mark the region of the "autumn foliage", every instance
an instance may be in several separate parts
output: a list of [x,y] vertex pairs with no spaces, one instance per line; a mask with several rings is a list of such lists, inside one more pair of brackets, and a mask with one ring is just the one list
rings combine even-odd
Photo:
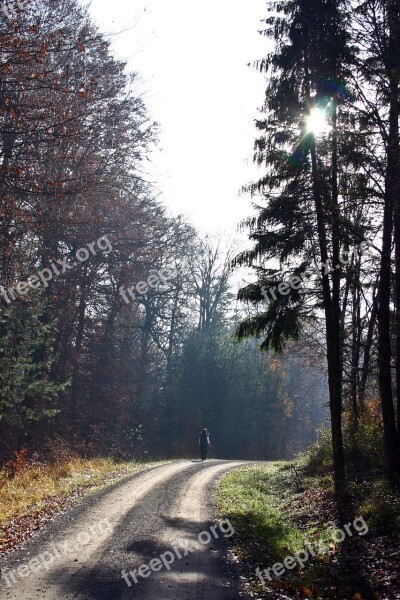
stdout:
[[[175,254],[175,245],[188,233],[185,224],[168,219],[143,176],[145,159],[156,136],[156,126],[149,121],[144,103],[136,91],[138,78],[113,57],[108,42],[92,23],[86,11],[73,0],[35,0],[14,19],[3,19],[0,26],[1,63],[0,73],[0,299],[0,453],[5,460],[17,449],[42,450],[45,437],[59,434],[78,445],[84,454],[107,448],[119,455],[139,447],[140,412],[136,410],[148,370],[157,358],[157,350],[149,349],[144,328],[149,326],[148,308],[138,302],[126,307],[118,291],[120,286],[147,278],[152,268],[159,269]],[[112,244],[112,252],[106,255],[100,252],[49,281],[47,286],[37,285],[12,297],[8,290],[62,259],[73,265],[77,250],[106,235]],[[25,455],[23,450],[12,463],[19,469]]]

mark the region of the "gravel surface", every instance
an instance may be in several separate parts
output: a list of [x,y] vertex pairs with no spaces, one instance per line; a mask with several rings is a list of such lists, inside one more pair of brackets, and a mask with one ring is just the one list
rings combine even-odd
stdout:
[[18,551],[11,553],[1,561],[0,599],[5,600],[122,600],[134,598],[146,600],[179,600],[187,598],[198,600],[237,600],[239,596],[235,575],[230,573],[226,557],[226,540],[233,532],[229,522],[217,522],[214,498],[218,480],[225,473],[248,462],[210,460],[205,462],[191,461],[180,461],[147,470],[87,500],[78,509],[72,509],[40,532],[37,536]]

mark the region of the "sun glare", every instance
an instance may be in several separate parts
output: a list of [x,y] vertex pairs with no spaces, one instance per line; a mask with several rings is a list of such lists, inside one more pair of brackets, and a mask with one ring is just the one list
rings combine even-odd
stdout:
[[307,133],[313,133],[314,135],[318,135],[322,133],[327,131],[328,127],[325,111],[317,107],[312,109],[306,120],[306,129]]

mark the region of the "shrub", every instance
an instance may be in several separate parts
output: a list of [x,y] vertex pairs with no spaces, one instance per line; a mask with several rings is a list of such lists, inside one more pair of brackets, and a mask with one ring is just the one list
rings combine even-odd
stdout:
[[311,475],[321,476],[325,475],[333,470],[332,448],[331,435],[330,430],[326,429],[321,432],[321,433],[317,441],[313,444],[310,447],[305,454],[305,471]]
[[381,475],[385,472],[384,459],[384,451],[382,427],[376,422],[370,422],[366,417],[362,417],[359,421],[357,431],[349,426],[344,429],[344,443],[347,473],[350,479],[357,481],[376,478],[377,475]]
[[21,472],[28,469],[31,465],[31,461],[28,457],[28,452],[27,448],[23,448],[22,450],[18,451],[14,451],[14,458],[7,462],[5,466],[5,472],[8,478],[12,479]]
[[[350,480],[360,481],[375,478],[384,473],[384,456],[382,427],[377,420],[370,421],[368,416],[362,416],[359,421],[357,430],[349,422],[345,426],[343,432],[343,439],[347,473]],[[321,434],[318,440],[310,447],[305,456],[306,462],[306,471],[311,475],[322,476],[333,471],[331,433],[327,428]]]

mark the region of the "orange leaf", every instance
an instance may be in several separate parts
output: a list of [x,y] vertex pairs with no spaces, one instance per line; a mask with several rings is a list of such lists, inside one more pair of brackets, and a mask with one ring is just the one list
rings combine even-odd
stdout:
[[303,594],[307,595],[305,596],[310,596],[312,595],[312,591],[308,588],[303,586],[301,588]]

